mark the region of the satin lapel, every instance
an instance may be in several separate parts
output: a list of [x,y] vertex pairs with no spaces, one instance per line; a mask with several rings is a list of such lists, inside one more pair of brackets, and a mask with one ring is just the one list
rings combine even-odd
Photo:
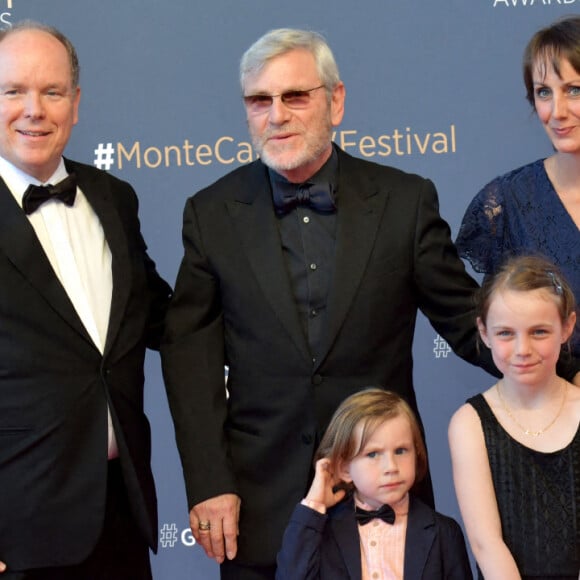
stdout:
[[431,509],[421,502],[411,496],[405,543],[404,568],[404,578],[422,578],[424,575],[424,571],[428,556],[435,538],[435,526],[434,515]]
[[352,580],[360,580],[362,572],[360,545],[357,525],[354,516],[354,506],[352,497],[336,508],[329,520],[330,527],[349,575]]
[[[52,309],[56,312],[87,341],[93,344],[67,294],[55,273],[35,233],[34,229],[8,189],[0,178],[0,249],[14,266],[30,283],[46,301]],[[19,297],[15,297],[16,303]]]
[[303,356],[310,362],[309,349],[301,326],[282,251],[279,232],[273,207],[270,187],[265,168],[260,164],[256,164],[244,185],[244,191],[240,193],[234,201],[227,202],[227,207],[235,229],[255,277],[267,301]]
[[387,199],[387,194],[378,195],[378,185],[369,180],[364,174],[357,170],[356,161],[344,154],[339,157],[338,209],[337,235],[334,274],[329,294],[329,309],[326,339],[319,361],[321,364],[330,349],[343,323],[351,303],[357,292],[369,258],[373,249],[378,229],[382,219]]
[[98,172],[86,172],[83,167],[67,161],[67,166],[77,173],[79,186],[99,219],[112,255],[112,271],[113,287],[111,307],[104,354],[106,355],[110,349],[119,330],[127,304],[131,288],[131,265],[128,252],[128,244],[123,226],[112,198],[113,194],[110,187],[110,181],[105,178],[106,174]]

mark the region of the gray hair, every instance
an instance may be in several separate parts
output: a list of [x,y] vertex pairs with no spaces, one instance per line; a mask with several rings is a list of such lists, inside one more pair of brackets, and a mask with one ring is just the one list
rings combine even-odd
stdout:
[[268,61],[276,57],[296,49],[305,49],[313,55],[321,82],[326,88],[328,96],[340,81],[339,71],[332,52],[325,39],[322,35],[316,32],[289,28],[281,28],[269,31],[255,42],[243,55],[240,64],[240,82],[243,92],[246,79],[249,75],[259,72]]
[[0,30],[0,42],[15,33],[20,31],[35,30],[41,31],[49,34],[61,43],[65,48],[69,57],[72,85],[75,89],[78,87],[80,75],[80,69],[77,52],[72,43],[64,34],[54,27],[31,20],[24,20],[14,24],[11,28]]

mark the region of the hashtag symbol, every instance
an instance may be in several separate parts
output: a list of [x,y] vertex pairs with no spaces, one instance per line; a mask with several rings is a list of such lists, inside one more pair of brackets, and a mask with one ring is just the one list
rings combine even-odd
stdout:
[[435,346],[433,350],[436,358],[440,358],[441,357],[446,358],[451,351],[451,350],[447,342],[439,335],[437,335],[433,342]]
[[103,143],[99,143],[98,147],[94,151],[95,155],[94,164],[98,169],[102,169],[109,170],[114,163],[114,157],[113,155],[115,151],[113,147],[112,143],[107,143],[105,147]]
[[162,547],[164,548],[168,547],[173,548],[177,540],[178,529],[175,523],[169,524],[165,523],[160,531],[160,542]]

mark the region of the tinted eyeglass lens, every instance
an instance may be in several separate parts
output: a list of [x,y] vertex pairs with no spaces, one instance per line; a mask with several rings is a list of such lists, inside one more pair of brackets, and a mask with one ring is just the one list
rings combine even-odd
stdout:
[[314,91],[323,87],[323,84],[321,86],[306,90],[290,90],[278,95],[257,94],[244,96],[243,99],[246,106],[251,112],[265,112],[272,106],[274,98],[279,97],[285,106],[296,109],[304,108],[308,106],[312,97],[311,94]]

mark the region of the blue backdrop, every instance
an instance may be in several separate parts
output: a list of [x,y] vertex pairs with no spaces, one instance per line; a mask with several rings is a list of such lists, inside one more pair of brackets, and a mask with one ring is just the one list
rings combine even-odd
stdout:
[[[285,26],[313,29],[323,33],[333,47],[347,92],[346,115],[334,138],[350,153],[430,177],[439,189],[442,213],[455,233],[467,204],[480,187],[496,175],[550,153],[551,146],[525,100],[520,65],[524,45],[536,29],[580,9],[580,0],[367,0],[357,3],[346,0],[205,0],[101,0],[97,2],[62,0],[0,0],[0,28],[27,17],[54,25],[70,37],[80,54],[82,95],[79,121],[66,153],[69,157],[99,166],[132,183],[140,196],[143,232],[162,275],[173,283],[181,255],[181,214],[186,198],[233,168],[254,158],[248,140],[238,81],[238,61],[244,50],[268,29]],[[207,560],[188,532],[188,516],[182,477],[157,354],[151,354],[147,361],[146,403],[153,430],[153,464],[159,498],[160,552],[152,558],[155,579],[217,580],[218,566]],[[454,356],[424,319],[419,318],[414,349],[416,388],[426,430],[438,510],[460,519],[453,491],[446,431],[451,413],[469,396],[491,384],[492,378]]]

